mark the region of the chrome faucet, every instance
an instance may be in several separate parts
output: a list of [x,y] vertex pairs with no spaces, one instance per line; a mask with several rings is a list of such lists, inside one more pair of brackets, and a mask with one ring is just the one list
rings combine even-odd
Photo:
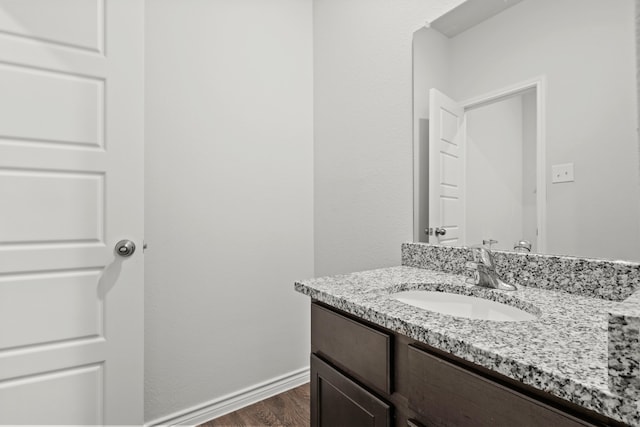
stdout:
[[508,284],[499,278],[495,269],[495,263],[491,251],[482,246],[471,246],[474,261],[466,263],[466,268],[473,271],[473,278],[468,279],[468,282],[477,286],[503,290],[515,290],[517,289],[515,285]]

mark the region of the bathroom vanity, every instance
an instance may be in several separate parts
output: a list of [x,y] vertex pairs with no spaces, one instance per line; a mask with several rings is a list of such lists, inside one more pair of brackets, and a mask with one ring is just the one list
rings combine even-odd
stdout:
[[[295,289],[311,297],[311,426],[463,426],[467,425],[526,426],[640,425],[637,383],[637,332],[634,321],[640,301],[635,291],[640,288],[640,266],[636,264],[539,255],[495,253],[503,277],[519,286],[517,291],[500,291],[467,285],[463,267],[470,254],[463,248],[446,248],[422,244],[405,244],[402,249],[403,266],[296,282]],[[402,290],[425,290],[470,295],[516,306],[536,315],[533,320],[517,322],[469,319],[421,309],[395,299],[391,296]]]

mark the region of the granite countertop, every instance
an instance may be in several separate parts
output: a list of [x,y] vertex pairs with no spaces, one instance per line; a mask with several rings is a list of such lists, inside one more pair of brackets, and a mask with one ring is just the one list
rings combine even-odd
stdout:
[[[640,425],[639,401],[635,397],[623,396],[612,392],[609,387],[609,313],[640,311],[640,290],[621,302],[557,290],[519,285],[517,291],[503,291],[481,288],[466,284],[466,276],[431,269],[401,266],[295,282],[295,290],[312,298],[376,324],[442,350],[609,417],[633,425]],[[538,316],[536,320],[520,322],[502,322],[466,319],[423,310],[390,298],[391,293],[411,289],[439,290],[477,296],[513,305]]]

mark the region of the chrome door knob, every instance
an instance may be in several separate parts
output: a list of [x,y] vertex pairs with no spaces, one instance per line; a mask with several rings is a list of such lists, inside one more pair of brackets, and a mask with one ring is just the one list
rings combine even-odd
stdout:
[[129,240],[121,240],[116,244],[115,248],[115,252],[120,256],[124,257],[128,257],[132,255],[135,251],[136,248],[135,243]]
[[446,233],[446,229],[442,228],[435,228],[435,235],[438,236],[444,236]]

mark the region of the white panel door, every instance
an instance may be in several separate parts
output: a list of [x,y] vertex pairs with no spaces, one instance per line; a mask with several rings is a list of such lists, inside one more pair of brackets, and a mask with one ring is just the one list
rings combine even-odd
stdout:
[[[127,424],[138,425],[143,423],[143,93],[143,0],[0,0],[0,424]],[[117,256],[113,247],[120,239],[131,239],[139,249],[128,258]]]
[[436,89],[431,89],[429,95],[430,99],[429,120],[429,227],[433,234],[429,236],[429,242],[450,245],[464,245],[464,155],[465,151],[464,142],[464,110],[459,104]]

